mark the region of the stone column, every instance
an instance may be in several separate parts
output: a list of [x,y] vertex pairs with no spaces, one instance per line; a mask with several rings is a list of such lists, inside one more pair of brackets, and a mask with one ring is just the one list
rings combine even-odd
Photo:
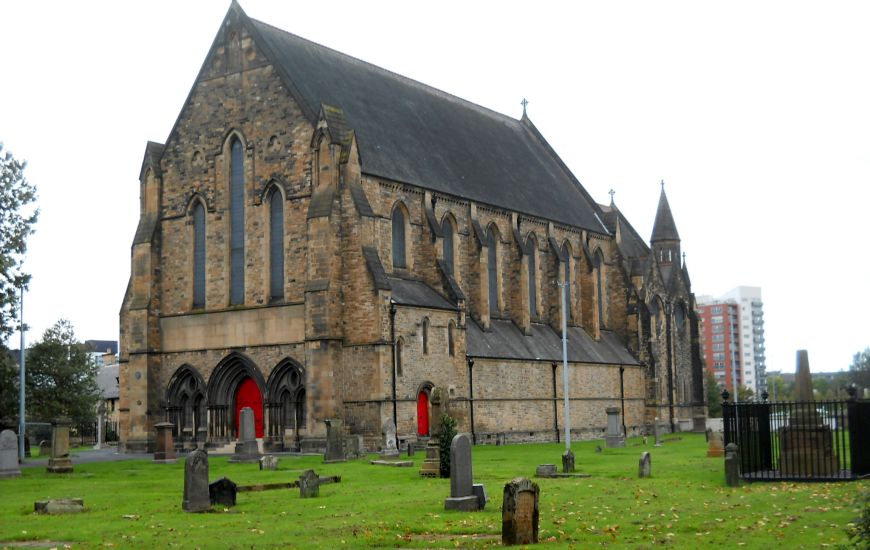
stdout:
[[47,471],[51,473],[69,473],[73,472],[73,465],[70,458],[69,443],[69,432],[71,421],[67,418],[60,418],[52,421],[52,453],[48,463]]
[[169,422],[165,422],[155,424],[155,428],[157,432],[156,445],[156,449],[154,455],[154,462],[167,464],[177,462],[172,434],[173,424]]
[[605,438],[606,447],[610,448],[615,447],[625,447],[625,438],[620,426],[619,419],[620,407],[607,407],[605,411],[607,415],[607,430]]

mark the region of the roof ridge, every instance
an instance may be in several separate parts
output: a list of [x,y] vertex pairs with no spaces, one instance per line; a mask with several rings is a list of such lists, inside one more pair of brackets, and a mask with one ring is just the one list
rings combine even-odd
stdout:
[[404,82],[434,93],[445,99],[470,107],[485,115],[519,125],[522,119],[516,119],[443,90],[380,66],[340,51],[333,48],[259,20],[249,16],[249,21],[288,35],[331,52],[353,62],[372,68]]

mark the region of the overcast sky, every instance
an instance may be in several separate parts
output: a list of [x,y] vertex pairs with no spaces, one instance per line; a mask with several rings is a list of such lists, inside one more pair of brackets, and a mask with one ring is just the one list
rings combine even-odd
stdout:
[[[662,179],[674,214],[696,294],[719,295],[739,285],[761,286],[764,300],[768,370],[794,371],[796,349],[808,349],[813,371],[848,369],[853,354],[868,346],[870,200],[870,2],[449,2],[286,2],[243,0],[242,7],[254,18],[519,119],[526,97],[530,118],[594,198],[606,204],[613,188],[617,205],[643,237],[650,237]],[[24,266],[34,277],[24,302],[29,344],[61,316],[72,320],[80,339],[118,339],[118,313],[130,270],[130,247],[138,219],[138,175],[147,140],[165,142],[229,5],[229,1],[78,2],[4,2],[2,8],[0,110],[0,140],[16,157],[28,160],[27,178],[38,187],[41,216]]]

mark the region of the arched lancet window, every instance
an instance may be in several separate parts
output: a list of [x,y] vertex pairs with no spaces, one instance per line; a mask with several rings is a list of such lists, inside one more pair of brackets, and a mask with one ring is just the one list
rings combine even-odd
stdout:
[[606,295],[606,289],[604,288],[605,278],[603,273],[604,269],[604,258],[600,248],[595,255],[596,286],[597,296],[597,311],[599,324],[599,328],[605,328],[606,325],[604,313],[604,302]]
[[455,323],[451,320],[448,324],[447,336],[448,348],[448,355],[451,357],[455,356]]
[[675,321],[677,330],[682,331],[684,327],[685,321],[685,312],[683,308],[682,304],[677,304],[675,311]]
[[197,202],[194,207],[192,212],[193,218],[193,302],[193,308],[201,308],[205,306],[206,268],[205,270],[206,247],[205,209],[201,202]]
[[429,334],[430,322],[428,318],[424,318],[422,322],[422,346],[423,354],[425,355],[429,353]]
[[278,189],[273,189],[269,197],[270,213],[269,227],[270,231],[269,251],[270,267],[270,296],[272,300],[284,300],[284,216],[283,197]]
[[526,241],[526,251],[528,259],[528,286],[529,308],[529,313],[532,318],[537,317],[537,273],[536,262],[537,246],[534,234],[531,234]]
[[497,314],[499,310],[498,305],[498,265],[497,242],[496,231],[494,227],[490,227],[487,233],[488,275],[489,299],[489,309],[491,314]]
[[564,259],[563,264],[563,273],[565,288],[566,305],[565,306],[565,314],[567,322],[572,322],[572,290],[571,267],[571,254],[567,242],[562,245],[562,255]]
[[443,258],[449,272],[454,274],[454,226],[449,216],[445,216],[442,223],[443,245]]
[[403,372],[403,356],[404,342],[403,338],[399,337],[395,344],[395,348],[396,376],[402,376]]
[[405,215],[401,206],[397,205],[393,208],[392,219],[392,255],[394,268],[403,268],[407,267],[405,245],[406,241],[406,237],[405,233],[406,227]]
[[233,138],[231,145],[231,153],[230,172],[231,176],[230,191],[230,304],[235,305],[244,303],[245,223],[245,181],[243,150],[242,145],[238,138]]

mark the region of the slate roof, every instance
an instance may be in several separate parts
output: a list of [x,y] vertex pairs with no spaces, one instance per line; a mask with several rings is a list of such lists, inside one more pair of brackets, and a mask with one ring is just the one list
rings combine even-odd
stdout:
[[619,245],[624,254],[629,258],[636,259],[648,257],[650,249],[643,239],[625,217],[613,202],[610,206],[598,205],[602,210],[605,224],[610,231],[615,234],[618,224],[620,231],[621,241]]
[[119,364],[114,364],[105,366],[99,369],[96,379],[97,385],[104,399],[115,399],[119,397],[119,385],[118,381],[119,373]]
[[388,277],[389,283],[392,290],[391,296],[393,301],[397,304],[435,309],[458,310],[457,306],[451,303],[423,282],[403,279],[394,277]]
[[[466,330],[467,356],[503,359],[538,360],[562,362],[562,344],[561,335],[556,333],[549,325],[539,324],[532,324],[532,335],[526,336],[512,321],[498,320],[491,320],[491,330],[485,332],[473,321],[469,318]],[[637,361],[627,350],[625,345],[613,332],[601,331],[601,338],[598,342],[593,339],[580,327],[567,327],[567,344],[568,360],[572,362],[629,365],[639,365]]]
[[[257,44],[264,50],[307,117],[314,123],[322,105],[332,106],[343,111],[347,125],[357,136],[363,173],[432,190],[598,232],[604,232],[595,203],[540,135],[527,117],[516,120],[294,35],[243,15],[243,20],[249,21]],[[231,9],[241,9],[235,3]]]
[[107,351],[114,354],[118,353],[118,341],[96,340],[86,340],[84,343],[92,353],[106,353]]
[[651,238],[650,241],[655,242],[665,240],[675,240],[679,241],[680,239],[672,213],[664,190],[664,186],[662,186],[660,198]]

